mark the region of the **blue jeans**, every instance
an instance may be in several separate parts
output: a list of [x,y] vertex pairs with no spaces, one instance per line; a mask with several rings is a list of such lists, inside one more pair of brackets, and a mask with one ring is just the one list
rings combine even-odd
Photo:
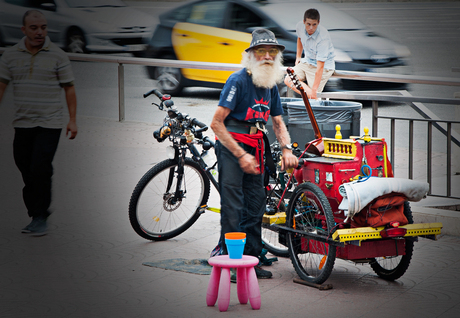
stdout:
[[[221,201],[221,242],[225,242],[225,233],[232,232],[246,232],[246,241],[244,254],[258,257],[262,251],[261,228],[262,218],[265,212],[266,206],[266,201],[265,190],[263,184],[263,175],[254,175],[244,173],[241,168],[236,157],[217,140],[215,149],[218,161],[219,184]],[[241,143],[239,144],[249,153],[255,155],[255,149]],[[223,243],[223,254],[227,254],[226,247]]]

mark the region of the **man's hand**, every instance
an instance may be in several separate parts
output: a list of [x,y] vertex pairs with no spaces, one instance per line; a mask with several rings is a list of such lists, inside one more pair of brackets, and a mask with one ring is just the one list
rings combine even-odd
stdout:
[[311,99],[317,99],[317,92],[313,90],[311,90],[311,94],[308,96],[310,100]]
[[[302,87],[303,87],[306,94],[309,99],[312,99],[316,98],[316,92],[312,92],[314,91],[306,84],[307,83],[301,82]],[[315,97],[312,96],[314,95]]]
[[260,174],[259,165],[256,160],[254,156],[253,156],[248,153],[246,153],[246,154],[238,159],[239,164],[243,171],[248,174],[253,174],[257,175]]
[[298,165],[298,158],[294,155],[293,155],[291,150],[287,149],[283,149],[282,161],[281,166],[281,170],[285,171],[287,169],[292,168],[296,168]]
[[69,140],[70,139],[74,139],[76,136],[78,132],[78,131],[77,127],[76,122],[71,120],[67,125],[66,130],[66,136],[68,136],[70,132]]

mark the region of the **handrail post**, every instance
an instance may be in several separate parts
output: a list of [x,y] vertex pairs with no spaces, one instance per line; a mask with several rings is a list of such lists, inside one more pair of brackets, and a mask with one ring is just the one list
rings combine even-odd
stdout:
[[431,121],[428,121],[427,138],[427,181],[429,185],[429,189],[428,194],[432,194],[432,186],[431,188],[432,180],[432,128],[433,126]]
[[390,130],[391,139],[390,150],[391,152],[390,161],[393,168],[393,175],[395,171],[394,170],[395,164],[394,159],[395,161],[395,141],[396,143],[395,136],[395,119],[391,119]]
[[447,196],[450,197],[451,195],[451,155],[452,147],[451,143],[452,139],[451,135],[452,131],[452,123],[448,121],[447,126]]
[[372,136],[374,137],[378,136],[378,101],[372,101]]
[[413,136],[414,126],[414,122],[413,120],[409,120],[409,150],[408,148],[409,154],[409,163],[408,161],[409,169],[409,179],[413,180],[413,151],[414,145]]
[[119,63],[118,68],[118,87],[119,107],[119,121],[122,122],[125,120],[125,104],[124,83],[124,65],[121,63]]

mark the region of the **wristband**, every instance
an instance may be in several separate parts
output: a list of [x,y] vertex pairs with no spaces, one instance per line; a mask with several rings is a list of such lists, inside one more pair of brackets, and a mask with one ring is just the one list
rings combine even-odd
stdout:
[[236,158],[239,160],[240,159],[248,153],[246,151],[244,154]]

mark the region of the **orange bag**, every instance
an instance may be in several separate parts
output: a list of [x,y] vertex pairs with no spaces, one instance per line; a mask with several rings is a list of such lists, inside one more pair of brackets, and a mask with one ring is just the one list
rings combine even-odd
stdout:
[[390,193],[374,200],[370,203],[362,210],[354,216],[350,223],[352,228],[359,227],[375,227],[384,226],[392,222],[399,222],[401,226],[409,223],[404,213],[404,203],[408,199],[403,195],[394,193]]

